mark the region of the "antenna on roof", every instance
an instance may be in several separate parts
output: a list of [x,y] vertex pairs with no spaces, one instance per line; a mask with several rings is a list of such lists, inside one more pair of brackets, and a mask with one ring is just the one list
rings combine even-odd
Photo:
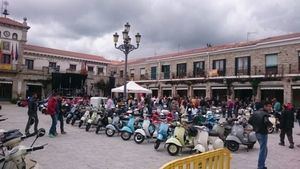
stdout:
[[[9,14],[7,8],[7,6],[10,4],[6,1],[3,2],[3,0],[2,1],[2,12],[4,13],[2,13],[6,19],[7,14],[8,16]],[[4,5],[4,9],[3,11],[3,7]]]

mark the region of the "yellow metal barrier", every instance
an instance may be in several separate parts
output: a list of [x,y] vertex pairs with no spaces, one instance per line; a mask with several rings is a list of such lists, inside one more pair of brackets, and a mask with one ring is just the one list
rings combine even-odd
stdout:
[[230,169],[230,165],[231,157],[230,151],[228,149],[222,148],[223,149],[219,149],[203,153],[190,156],[175,160],[172,161],[162,166],[160,169]]

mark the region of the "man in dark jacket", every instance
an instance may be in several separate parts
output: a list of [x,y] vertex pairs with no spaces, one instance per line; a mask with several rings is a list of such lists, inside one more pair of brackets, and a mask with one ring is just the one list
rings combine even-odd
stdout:
[[258,162],[258,169],[267,169],[266,165],[265,167],[265,162],[267,157],[268,149],[267,151],[268,133],[268,127],[270,127],[274,125],[268,119],[270,115],[269,114],[272,110],[272,103],[270,102],[265,102],[263,108],[258,110],[259,111],[255,111],[253,115],[250,117],[249,122],[253,127],[256,134],[257,139],[260,145],[260,148]]
[[65,112],[62,112],[62,99],[59,94],[59,97],[57,99],[56,114],[57,112],[57,120],[61,121],[60,122],[60,126],[61,134],[66,134],[66,132],[64,130],[64,124],[63,113]]
[[285,146],[283,145],[285,145],[284,141],[285,137],[286,134],[290,144],[289,148],[293,149],[294,148],[293,135],[292,137],[293,130],[292,130],[294,126],[294,111],[293,107],[291,103],[286,103],[288,104],[284,104],[284,110],[280,118],[280,127],[281,131],[280,136],[280,141],[279,145]]
[[37,133],[38,129],[38,121],[39,123],[37,112],[37,95],[35,92],[29,100],[28,109],[28,119],[25,129],[25,134],[27,135],[31,134],[29,133],[30,125],[31,127],[33,120],[34,122],[34,133]]

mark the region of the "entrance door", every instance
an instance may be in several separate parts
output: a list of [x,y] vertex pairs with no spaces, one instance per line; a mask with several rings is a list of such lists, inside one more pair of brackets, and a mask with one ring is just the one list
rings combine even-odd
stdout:
[[26,96],[26,98],[31,97],[33,93],[37,93],[38,98],[41,98],[42,94],[42,86],[36,85],[27,85]]
[[294,89],[292,90],[293,94],[293,104],[296,106],[294,107],[299,107],[300,105],[300,89]]
[[274,97],[275,98],[281,103],[283,103],[283,90],[274,90],[270,89],[272,90],[261,90],[261,100],[263,101],[267,100],[271,101]]
[[188,97],[187,90],[177,90],[177,94],[181,97],[186,97],[187,98]]
[[213,89],[212,92],[213,99],[217,101],[226,101],[227,99],[227,89]]
[[205,98],[206,96],[206,90],[194,90],[194,97],[197,96],[199,98]]
[[151,89],[152,91],[152,96],[155,97],[153,96],[158,97],[158,90],[156,89]]
[[166,97],[164,96],[168,97],[171,97],[172,95],[172,90],[163,90],[163,95],[161,96]]
[[12,84],[8,83],[0,83],[0,101],[10,101],[12,97]]
[[242,101],[249,101],[251,100],[253,95],[253,91],[250,89],[236,89],[235,92],[235,98],[237,98]]

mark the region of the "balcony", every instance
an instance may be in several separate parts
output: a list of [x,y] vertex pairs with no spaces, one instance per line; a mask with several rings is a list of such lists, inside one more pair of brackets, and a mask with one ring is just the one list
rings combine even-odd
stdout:
[[236,72],[236,76],[249,75],[250,71],[247,69],[237,69]]

